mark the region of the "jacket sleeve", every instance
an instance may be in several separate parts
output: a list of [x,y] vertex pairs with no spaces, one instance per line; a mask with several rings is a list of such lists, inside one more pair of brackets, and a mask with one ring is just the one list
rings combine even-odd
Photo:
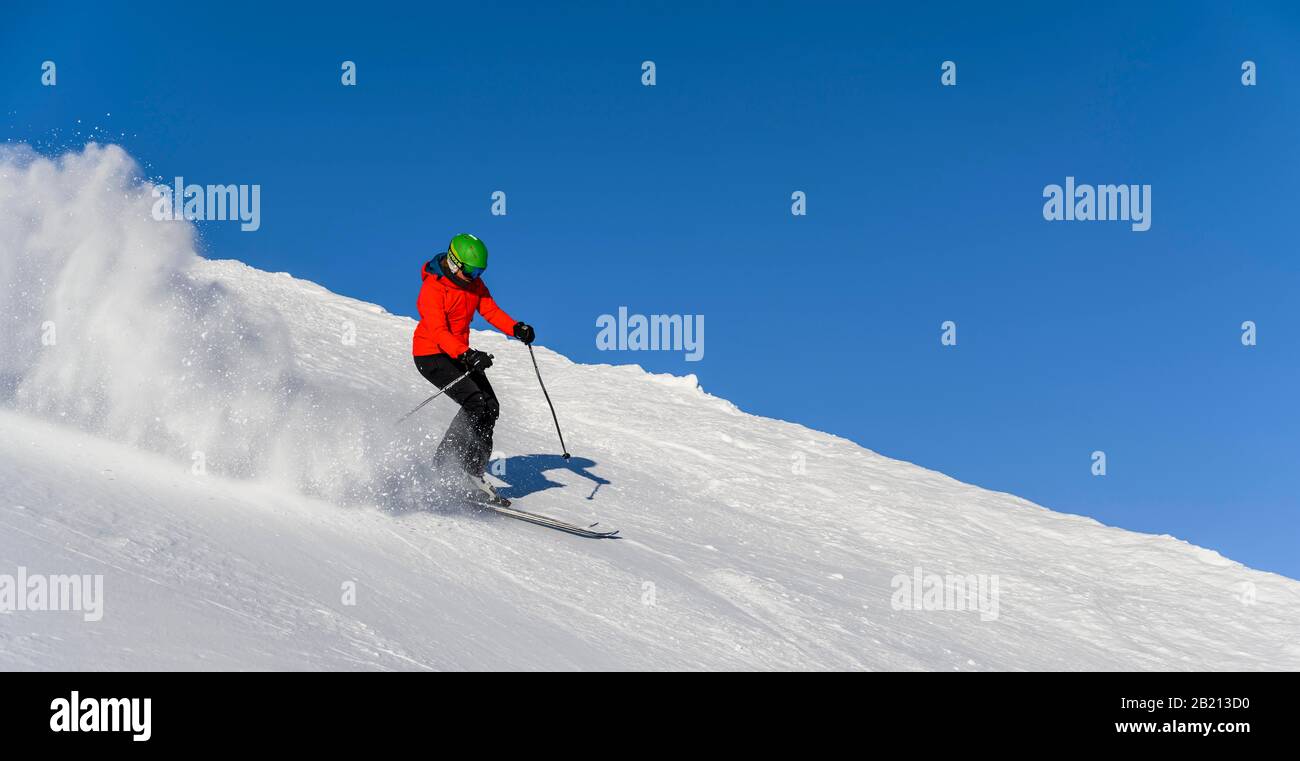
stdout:
[[442,300],[441,291],[430,278],[423,285],[417,301],[417,307],[421,317],[421,323],[427,327],[438,348],[452,357],[458,357],[470,348],[468,344],[458,338],[451,332]]
[[491,324],[506,335],[513,335],[513,328],[517,321],[504,311],[495,301],[486,287],[484,285],[478,308],[479,313]]

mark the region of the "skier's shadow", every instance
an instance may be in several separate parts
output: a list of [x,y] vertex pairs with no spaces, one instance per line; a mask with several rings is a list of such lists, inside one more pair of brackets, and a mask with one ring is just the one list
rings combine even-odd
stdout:
[[501,495],[512,500],[548,489],[565,485],[551,480],[545,475],[548,471],[569,470],[593,482],[595,486],[586,499],[594,499],[597,489],[611,482],[589,471],[596,463],[591,459],[575,457],[565,460],[562,456],[547,454],[532,454],[507,458],[504,462],[497,461],[488,464],[488,473],[505,482],[507,486],[498,490]]

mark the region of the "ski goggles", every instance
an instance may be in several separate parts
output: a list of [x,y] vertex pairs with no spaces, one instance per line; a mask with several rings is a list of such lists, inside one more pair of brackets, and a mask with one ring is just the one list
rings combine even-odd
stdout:
[[477,279],[485,269],[484,267],[477,267],[464,263],[458,258],[453,250],[449,249],[448,255],[455,267],[467,277],[471,279]]

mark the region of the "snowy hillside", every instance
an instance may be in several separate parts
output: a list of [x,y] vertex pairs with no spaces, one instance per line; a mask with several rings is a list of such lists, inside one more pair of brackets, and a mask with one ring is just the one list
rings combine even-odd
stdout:
[[[633,366],[580,366],[542,347],[537,354],[575,459],[564,463],[525,348],[497,333],[477,332],[473,342],[498,357],[490,374],[504,407],[497,433],[499,484],[524,509],[622,529],[623,541],[590,541],[495,516],[430,508],[424,465],[455,408],[441,398],[399,428],[392,423],[429,392],[408,359],[412,321],[282,274],[196,257],[189,224],[151,220],[149,193],[132,178],[138,170],[120,149],[93,147],[55,163],[10,149],[0,161],[0,574],[103,574],[103,617],[93,622],[78,612],[0,612],[0,669],[66,669],[1300,669],[1300,582],[1254,570],[1173,538],[1131,533],[977,488],[800,426],[744,414],[687,379],[649,374]],[[935,574],[979,581],[979,609],[913,609],[908,584]]]

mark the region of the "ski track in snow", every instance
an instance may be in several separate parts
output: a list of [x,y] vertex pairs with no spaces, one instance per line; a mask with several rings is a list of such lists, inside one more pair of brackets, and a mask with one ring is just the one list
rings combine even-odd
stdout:
[[[104,619],[90,624],[75,612],[0,612],[0,669],[1300,669],[1300,582],[1254,570],[1174,538],[1127,532],[965,484],[798,425],[747,415],[684,378],[649,374],[634,366],[580,366],[540,346],[536,354],[575,458],[572,467],[559,461],[552,423],[525,349],[497,333],[475,332],[473,343],[498,357],[490,374],[503,404],[496,442],[507,466],[499,481],[521,508],[577,523],[620,528],[624,540],[587,540],[493,515],[422,508],[412,497],[430,488],[419,470],[455,410],[441,398],[399,429],[391,423],[431,392],[408,358],[412,321],[282,274],[260,272],[237,262],[148,253],[153,246],[187,246],[185,235],[150,220],[111,225],[147,198],[99,198],[130,163],[117,149],[88,149],[79,166],[33,166],[0,179],[0,288],[8,288],[1,316],[17,325],[0,344],[0,573],[104,574]],[[117,333],[69,321],[56,346],[27,348],[40,317],[80,292],[84,257],[139,251],[164,274],[101,316]],[[892,580],[919,567],[927,573],[998,576],[1000,613],[894,610]],[[37,179],[66,190],[43,204],[98,223],[49,227],[27,203]],[[186,311],[194,335],[154,323],[162,304]],[[67,261],[33,276],[25,256]],[[105,383],[77,362],[88,355],[112,378]],[[206,451],[207,475],[192,473],[193,451]],[[142,271],[130,257],[99,271]],[[348,582],[356,583],[356,605],[342,603]],[[147,325],[118,347],[112,335]],[[792,472],[794,452],[805,457],[806,475]],[[346,325],[355,330],[355,345],[339,339]],[[230,348],[250,345],[252,360]]]

